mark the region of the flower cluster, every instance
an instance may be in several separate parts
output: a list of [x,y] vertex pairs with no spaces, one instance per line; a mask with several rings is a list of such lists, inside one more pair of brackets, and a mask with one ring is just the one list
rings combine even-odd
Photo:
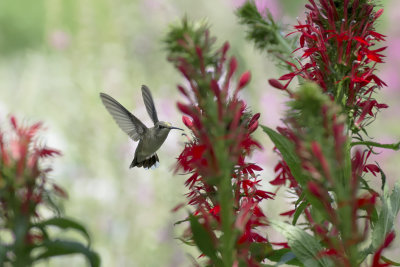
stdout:
[[[218,266],[222,261],[225,267],[240,263],[249,266],[258,266],[259,259],[249,250],[252,243],[266,243],[268,238],[257,231],[258,227],[267,225],[266,217],[259,205],[262,200],[272,198],[275,194],[259,189],[260,179],[257,174],[261,169],[258,165],[248,162],[247,158],[254,149],[260,149],[261,145],[253,139],[252,134],[257,128],[260,114],[251,115],[247,110],[245,102],[239,98],[238,94],[250,81],[250,72],[244,72],[235,84],[234,77],[238,67],[237,60],[233,57],[228,60],[227,55],[230,44],[226,43],[216,52],[210,47],[215,40],[209,36],[208,29],[202,26],[197,28],[184,21],[183,25],[172,30],[167,41],[170,53],[169,59],[186,79],[186,86],[178,86],[180,92],[186,97],[187,104],[178,103],[179,110],[184,114],[183,123],[191,130],[192,134],[179,157],[176,171],[183,171],[190,175],[185,184],[189,190],[187,203],[194,208],[190,229],[187,239],[193,240],[214,265]],[[200,232],[196,227],[199,223],[207,236],[199,237]],[[203,248],[201,238],[208,239],[209,248]]]
[[[48,179],[48,174],[52,169],[44,166],[44,159],[62,154],[57,150],[43,146],[37,136],[42,127],[42,123],[36,123],[30,126],[25,126],[18,123],[13,115],[10,119],[10,131],[0,131],[0,226],[3,231],[10,233],[11,240],[5,239],[0,240],[0,266],[7,266],[32,266],[35,262],[60,255],[66,255],[74,253],[81,253],[87,257],[92,266],[99,266],[99,256],[84,245],[70,240],[53,239],[49,232],[48,227],[63,229],[71,229],[81,233],[90,240],[85,228],[75,221],[62,217],[59,210],[58,197],[67,198],[67,193],[60,187]],[[38,211],[43,208],[48,208],[51,214],[56,214],[53,218],[43,218]]]
[[366,0],[346,1],[320,0],[318,4],[313,0],[305,6],[308,10],[305,22],[295,26],[295,33],[300,33],[299,46],[296,50],[302,50],[303,54],[298,66],[292,63],[287,63],[292,67],[293,71],[280,77],[280,81],[287,81],[284,86],[275,85],[280,89],[286,89],[292,80],[296,77],[315,82],[321,87],[323,91],[343,107],[348,114],[350,120],[349,125],[354,134],[365,127],[379,109],[389,107],[385,104],[379,103],[373,98],[374,92],[387,85],[374,73],[378,63],[382,63],[384,55],[380,54],[387,47],[373,48],[377,43],[385,40],[385,36],[375,31],[374,24],[384,11],[381,9],[375,12],[373,2]]
[[[18,214],[38,216],[36,211],[39,204],[51,204],[49,196],[53,193],[64,198],[68,197],[66,192],[60,187],[55,184],[50,184],[47,178],[47,173],[51,171],[51,168],[40,168],[40,161],[45,158],[56,156],[61,154],[59,151],[45,146],[40,146],[39,142],[35,138],[36,133],[42,128],[41,123],[37,123],[26,127],[18,124],[15,117],[11,117],[10,121],[13,133],[7,137],[4,132],[0,132],[0,189],[2,193],[0,197],[1,203],[1,215],[12,221]],[[31,240],[29,233],[26,240]]]
[[[286,128],[278,128],[278,132],[289,141],[292,155],[278,148],[281,159],[275,169],[277,176],[270,184],[281,186],[289,182],[289,186],[298,196],[295,209],[281,214],[285,216],[294,216],[295,225],[300,213],[304,213],[309,226],[322,241],[325,249],[319,253],[319,257],[327,257],[338,266],[358,266],[368,253],[361,253],[356,245],[368,240],[371,228],[376,222],[376,205],[379,194],[370,187],[364,176],[368,172],[374,175],[381,173],[384,188],[384,175],[378,164],[367,163],[373,146],[390,147],[386,145],[364,141],[360,131],[366,132],[365,128],[376,116],[377,111],[382,108],[388,108],[386,104],[378,103],[373,97],[376,90],[387,85],[374,74],[377,64],[384,62],[382,52],[386,47],[374,49],[373,46],[384,40],[384,36],[375,31],[374,24],[383,11],[375,11],[372,1],[362,0],[346,1],[324,0],[317,1],[309,0],[305,22],[295,26],[295,33],[300,33],[298,50],[303,52],[298,64],[287,62],[293,71],[282,76],[277,80],[271,78],[270,83],[275,88],[286,91],[291,99],[284,123]],[[302,85],[298,91],[289,90],[289,86],[296,76]],[[393,237],[387,230],[381,236],[389,236],[380,250],[388,246]],[[367,145],[365,150],[351,149],[354,145]],[[379,247],[375,244],[370,246],[369,254]],[[380,266],[378,255],[372,266]],[[303,82],[315,82],[318,87]],[[352,142],[354,138],[360,142]],[[283,85],[280,81],[287,81]]]

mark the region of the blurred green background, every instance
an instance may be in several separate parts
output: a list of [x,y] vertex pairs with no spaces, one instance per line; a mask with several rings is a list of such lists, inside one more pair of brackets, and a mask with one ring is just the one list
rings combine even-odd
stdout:
[[[30,122],[43,121],[47,128],[44,138],[49,145],[62,150],[64,156],[54,160],[54,170],[51,178],[68,190],[70,198],[65,203],[65,213],[84,223],[88,227],[94,242],[92,247],[100,253],[104,266],[191,266],[189,253],[196,257],[198,253],[175,239],[182,233],[183,227],[172,224],[186,216],[185,209],[175,214],[170,210],[185,200],[184,176],[173,175],[172,168],[186,138],[172,131],[159,154],[161,164],[156,170],[128,169],[136,146],[115,124],[99,100],[99,92],[105,92],[113,96],[147,124],[151,125],[141,98],[140,87],[144,83],[152,89],[160,119],[169,121],[179,127],[184,127],[174,103],[181,98],[175,86],[183,80],[167,61],[162,42],[170,23],[177,23],[185,14],[191,19],[208,19],[212,34],[218,37],[218,45],[228,40],[232,47],[231,52],[238,58],[241,70],[249,69],[252,73],[252,83],[242,94],[254,112],[262,112],[261,122],[270,126],[279,125],[285,97],[269,87],[267,80],[282,74],[265,54],[256,51],[251,43],[245,41],[244,27],[240,26],[234,14],[234,9],[244,1],[236,0],[204,1],[181,0],[4,0],[0,2],[0,125],[4,124],[9,114],[14,114]],[[399,69],[400,65],[400,30],[397,26],[400,4],[398,0],[378,1],[386,10],[379,24],[379,32],[388,35],[387,65],[381,67],[380,76],[390,85],[381,92],[380,100],[390,105],[390,109],[382,111],[369,131],[376,141],[389,142],[399,139],[400,87]],[[304,0],[260,0],[258,4],[268,6],[279,23],[291,25],[303,12]],[[264,146],[264,151],[255,153],[253,159],[264,167],[262,178],[267,189],[269,181],[274,177],[272,169],[276,161],[270,141],[258,129],[257,136]],[[397,178],[400,154],[388,151],[374,157],[386,172],[391,186]],[[85,266],[85,260],[79,256],[62,257],[40,264],[40,266]],[[272,217],[289,209],[287,200],[278,199],[264,204],[267,216]],[[399,237],[386,255],[390,258],[399,260],[400,242]],[[275,241],[281,238],[272,232],[268,236]],[[372,181],[379,185],[379,179],[371,177]],[[279,196],[288,196],[282,189]]]

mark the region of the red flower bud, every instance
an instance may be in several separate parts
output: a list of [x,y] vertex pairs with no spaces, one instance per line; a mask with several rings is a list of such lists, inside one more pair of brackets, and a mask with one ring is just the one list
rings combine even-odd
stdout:
[[222,53],[224,56],[229,49],[230,47],[230,44],[227,42],[225,42],[222,49]]
[[15,130],[17,130],[18,127],[17,124],[16,118],[13,116],[11,116],[10,120],[12,125]]
[[235,71],[236,71],[238,63],[237,62],[236,58],[234,57],[232,57],[229,64],[229,73],[228,78],[230,78]]
[[269,84],[273,87],[281,90],[285,90],[286,89],[284,85],[279,82],[278,80],[274,79],[269,79]]
[[249,131],[248,133],[250,134],[254,132],[258,127],[258,121],[256,121],[250,125],[249,126]]
[[179,85],[178,84],[178,89],[185,97],[189,98],[189,96],[186,90],[183,86]]
[[248,71],[244,72],[240,78],[239,83],[237,88],[237,92],[238,91],[243,88],[243,87],[247,85],[247,84],[250,80],[251,76],[251,73]]
[[256,120],[257,122],[260,117],[260,113],[255,113],[257,114],[254,114],[249,123],[249,125],[253,124]]
[[210,85],[211,88],[214,93],[215,97],[216,95],[218,99],[219,98],[221,89],[220,88],[216,80],[212,79],[214,80],[211,80]]
[[182,120],[185,125],[190,129],[192,128],[193,124],[192,120],[188,117],[186,116],[182,116]]
[[188,115],[192,115],[193,113],[193,112],[190,106],[188,105],[183,104],[179,102],[177,104],[178,109],[182,112]]

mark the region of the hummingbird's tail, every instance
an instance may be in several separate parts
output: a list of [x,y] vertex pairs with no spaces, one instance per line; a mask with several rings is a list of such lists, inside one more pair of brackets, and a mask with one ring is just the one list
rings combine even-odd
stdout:
[[141,167],[149,169],[150,168],[156,164],[158,161],[159,163],[159,159],[156,153],[151,156],[140,162],[138,162],[136,155],[132,162],[130,166],[130,168],[136,167],[140,168]]

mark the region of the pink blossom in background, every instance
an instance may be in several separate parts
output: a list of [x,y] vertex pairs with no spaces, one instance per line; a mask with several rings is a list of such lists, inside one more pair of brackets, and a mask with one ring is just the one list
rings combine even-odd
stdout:
[[388,64],[385,69],[380,72],[380,75],[385,83],[387,83],[388,87],[384,89],[384,94],[390,94],[392,95],[397,93],[398,95],[400,85],[399,72],[399,70],[400,64]]
[[[385,90],[388,94],[389,97],[398,99],[400,95],[400,80],[399,76],[400,60],[400,31],[398,25],[395,23],[389,23],[385,34],[387,37],[387,45],[388,47],[386,53],[387,56],[385,61],[387,62],[386,66],[381,71],[382,78],[387,82],[388,86]],[[386,21],[399,21],[400,17],[400,13],[398,11],[400,7],[399,1],[391,1],[387,8],[385,10]]]
[[[260,14],[265,17],[267,14],[267,8],[274,18],[276,18],[280,16],[281,12],[279,1],[275,0],[255,0],[255,3]],[[233,0],[232,2],[234,7],[237,8],[243,5],[247,0]]]
[[267,88],[261,96],[261,100],[260,104],[261,104],[260,110],[263,115],[260,119],[262,124],[272,128],[276,128],[278,126],[282,126],[282,122],[281,120],[285,107],[283,97],[279,95],[278,91],[271,88]]
[[57,50],[63,50],[67,48],[70,44],[70,37],[65,31],[61,30],[57,29],[59,30],[54,30],[50,35],[48,40],[50,45],[51,46]]
[[147,6],[145,7],[151,10],[156,10],[160,8],[161,4],[159,0],[146,0],[142,2]]
[[[283,124],[281,120],[285,109],[284,100],[283,96],[279,92],[279,91],[269,87],[265,88],[261,96],[260,107],[256,109],[262,114],[260,118],[260,124],[265,125],[274,129],[278,126],[282,126]],[[276,154],[272,151],[273,144],[269,142],[268,146],[264,146],[264,150],[258,150],[254,151],[251,157],[252,161],[262,165],[263,162],[268,164],[261,167],[272,166],[276,161]]]
[[393,61],[400,62],[400,37],[396,36],[397,37],[391,38],[389,37],[387,40],[388,46],[387,53],[388,59],[389,61]]
[[400,82],[399,76],[400,60],[400,38],[398,37],[391,38],[390,35],[392,34],[388,34],[387,44],[388,46],[386,54],[387,54],[386,62],[387,62],[385,68],[381,70],[380,74],[385,82],[386,82],[388,86],[385,90],[391,94],[399,94]]

